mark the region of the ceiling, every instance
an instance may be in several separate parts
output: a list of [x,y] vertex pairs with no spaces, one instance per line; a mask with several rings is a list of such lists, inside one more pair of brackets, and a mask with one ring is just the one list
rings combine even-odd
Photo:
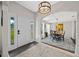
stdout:
[[48,16],[44,18],[43,17],[43,21],[50,23],[59,22],[63,22],[66,21],[64,22],[68,21],[72,21],[76,20],[76,14],[77,16],[76,12],[57,12],[59,13],[55,13]]
[[[43,2],[41,1],[15,1],[20,4],[26,8],[32,11],[33,12],[37,12],[38,10],[38,9],[40,2]],[[49,1],[51,5],[53,5],[59,2],[60,1]]]
[[[43,21],[50,23],[59,22],[69,21],[73,21],[76,20],[76,12],[74,12],[78,10],[79,12],[77,4],[78,6],[79,2],[65,2],[53,1],[49,1],[52,6],[54,10],[53,9],[53,14],[51,11],[51,15],[46,16],[48,17],[43,18]],[[39,5],[41,1],[17,1],[17,3],[21,4],[21,5],[30,10],[33,12],[37,12],[38,10]],[[76,6],[77,6],[77,7],[76,8]],[[65,7],[65,8],[64,9],[64,7]],[[73,8],[72,9],[72,7],[73,7]],[[74,9],[74,7],[75,7],[75,8]],[[71,11],[72,11],[72,12],[71,13]]]

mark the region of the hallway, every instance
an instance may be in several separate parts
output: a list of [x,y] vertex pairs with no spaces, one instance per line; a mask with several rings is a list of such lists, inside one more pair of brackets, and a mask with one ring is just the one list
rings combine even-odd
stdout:
[[50,46],[43,43],[39,43],[37,44],[31,48],[17,55],[16,57],[74,57],[75,55],[71,53],[57,48],[53,47]]

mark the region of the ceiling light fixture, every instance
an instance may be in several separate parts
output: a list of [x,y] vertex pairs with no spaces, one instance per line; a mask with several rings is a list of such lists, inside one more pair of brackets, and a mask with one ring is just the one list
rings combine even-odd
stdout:
[[42,14],[49,14],[47,13],[51,12],[51,4],[49,2],[45,1],[44,1],[40,3],[39,6],[39,12]]

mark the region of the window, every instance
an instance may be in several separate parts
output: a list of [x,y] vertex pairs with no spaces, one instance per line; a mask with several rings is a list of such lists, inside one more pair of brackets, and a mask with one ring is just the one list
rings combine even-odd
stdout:
[[15,44],[14,43],[14,17],[11,17],[10,20],[10,35],[11,45]]

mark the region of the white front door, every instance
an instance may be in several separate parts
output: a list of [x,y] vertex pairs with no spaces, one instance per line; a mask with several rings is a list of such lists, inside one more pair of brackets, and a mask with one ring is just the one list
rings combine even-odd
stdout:
[[27,20],[26,22],[27,19],[26,18],[22,16],[23,17],[19,16],[21,17],[18,17],[18,27],[17,28],[18,40],[17,45],[18,43],[18,47],[25,45],[28,41],[29,39],[28,40],[29,35],[29,31],[28,33],[29,27]]
[[12,14],[8,15],[10,16],[9,19],[9,51],[17,48],[18,47],[22,46],[29,43],[34,41],[34,23],[31,23],[27,17],[23,16],[15,16]]
[[28,20],[31,20],[27,18],[29,17],[23,16],[19,16],[18,19],[18,28],[17,26],[18,30],[17,28],[18,32],[17,35],[18,33],[18,43],[17,41],[18,47],[19,47],[29,43],[33,41],[34,41],[34,33],[32,32],[34,32],[33,28],[34,28],[32,23]]

